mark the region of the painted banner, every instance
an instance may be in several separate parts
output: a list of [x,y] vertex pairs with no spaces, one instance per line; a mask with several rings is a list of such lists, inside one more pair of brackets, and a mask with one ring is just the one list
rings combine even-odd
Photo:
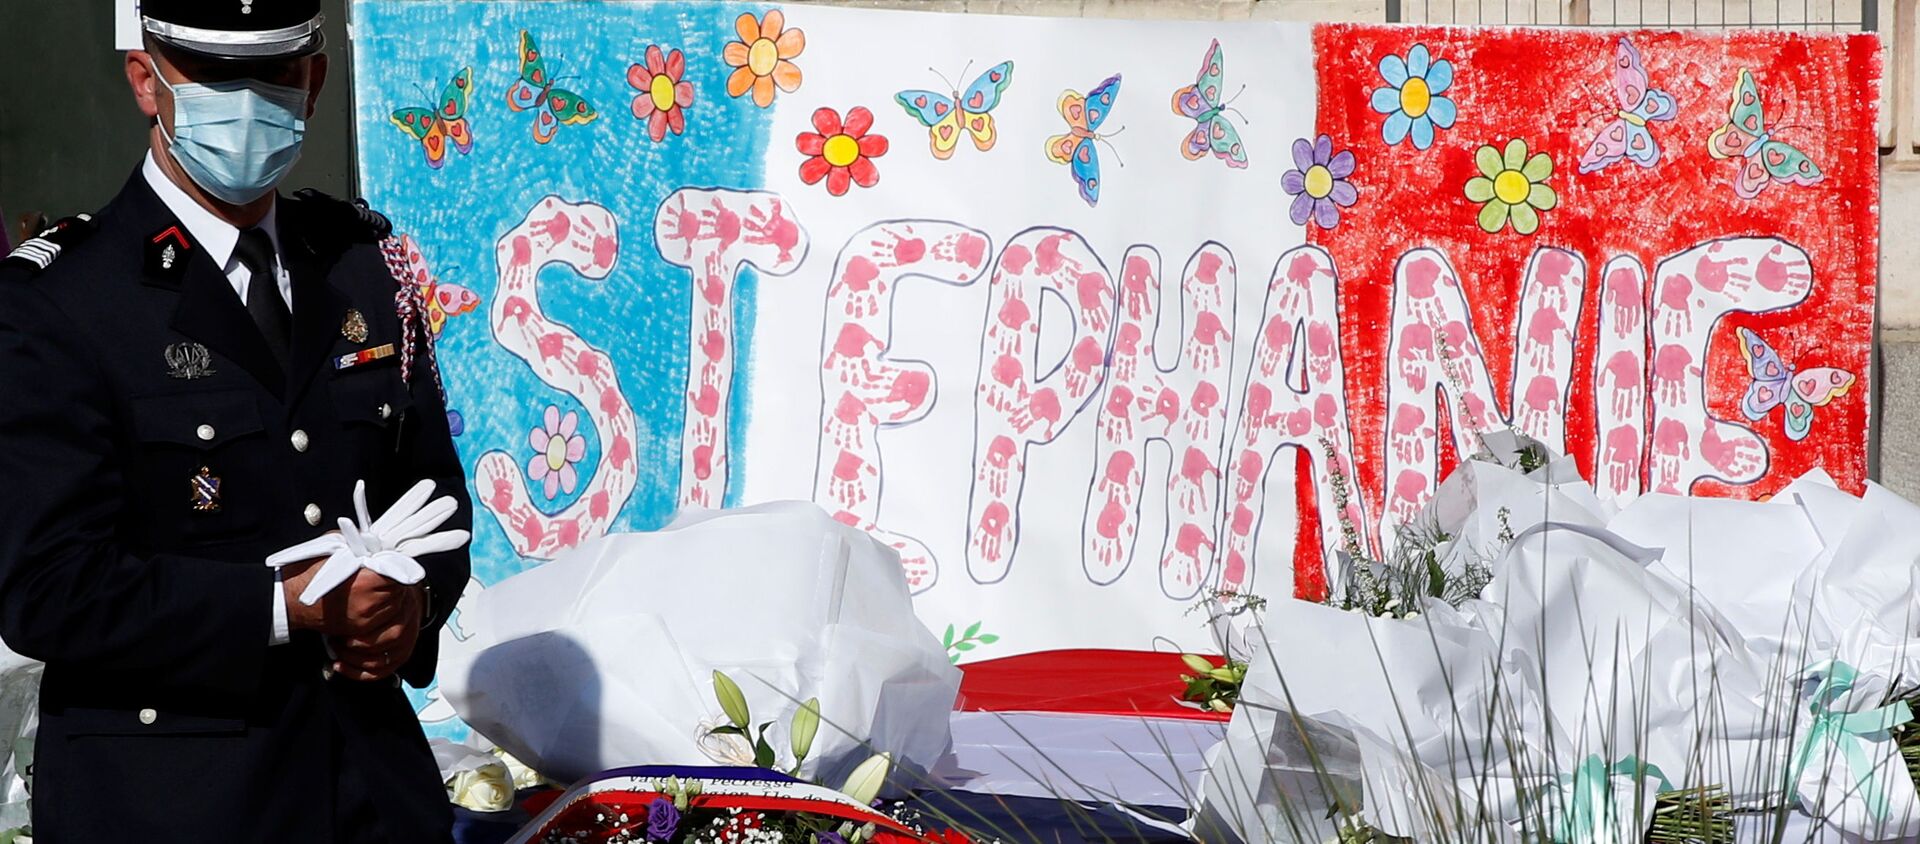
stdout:
[[963,659],[1066,647],[1207,647],[1193,602],[1215,588],[1316,598],[1343,522],[1380,549],[1484,430],[1515,428],[1570,453],[1613,503],[1651,492],[1763,497],[1816,466],[1852,490],[1864,484],[1877,247],[1876,43],[1870,36],[1061,20],[706,3],[356,2],[354,88],[364,194],[397,223],[395,250],[424,294],[476,506],[476,589],[603,533],[657,528],[678,508],[805,498],[898,548],[921,617]]

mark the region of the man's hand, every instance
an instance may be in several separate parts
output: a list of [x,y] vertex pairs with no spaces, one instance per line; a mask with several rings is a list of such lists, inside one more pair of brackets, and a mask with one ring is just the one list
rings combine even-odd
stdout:
[[410,617],[417,627],[420,614],[418,589],[392,580],[375,572],[360,569],[346,582],[328,593],[311,607],[301,603],[298,598],[323,561],[317,559],[286,566],[283,570],[282,588],[286,598],[289,628],[293,630],[313,630],[332,637],[369,637],[394,625],[397,621]]
[[424,596],[419,586],[403,586],[397,602],[400,606],[400,615],[390,623],[370,633],[328,639],[337,658],[332,667],[336,675],[359,681],[380,680],[390,676],[409,660],[420,635],[424,609]]

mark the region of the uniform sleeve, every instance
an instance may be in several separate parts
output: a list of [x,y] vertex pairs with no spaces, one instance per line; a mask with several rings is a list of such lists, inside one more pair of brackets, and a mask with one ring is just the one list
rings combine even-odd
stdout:
[[[473,510],[464,472],[449,429],[445,404],[440,391],[424,327],[416,339],[414,369],[409,380],[414,416],[406,421],[399,450],[403,459],[395,462],[406,475],[395,488],[405,488],[420,479],[432,479],[436,485],[436,495],[451,495],[457,500],[458,510],[439,530],[472,530]],[[402,678],[419,689],[432,684],[437,662],[440,629],[450,616],[469,579],[471,569],[469,547],[452,551],[429,555],[418,560],[426,571],[430,595],[429,617],[423,626],[412,657],[398,672]]]
[[0,275],[0,404],[0,475],[8,485],[7,505],[0,507],[0,636],[15,652],[44,661],[83,665],[93,671],[125,671],[164,676],[177,685],[250,695],[264,668],[270,632],[272,569],[171,554],[134,555],[118,544],[115,527],[125,507],[121,471],[115,455],[112,402],[106,378],[80,342],[68,316],[28,282]]

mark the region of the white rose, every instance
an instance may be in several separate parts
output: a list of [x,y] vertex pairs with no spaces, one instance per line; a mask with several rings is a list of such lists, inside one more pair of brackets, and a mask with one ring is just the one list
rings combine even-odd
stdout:
[[511,807],[514,791],[511,778],[505,765],[499,762],[489,762],[475,768],[458,771],[446,783],[450,800],[457,805],[476,811],[485,812],[503,811]]
[[754,767],[756,763],[753,744],[744,736],[729,734],[720,734],[712,732],[720,725],[709,719],[704,719],[698,724],[696,742],[701,752],[716,763],[729,766]]
[[504,750],[496,747],[491,751],[507,769],[512,785],[516,790],[536,787],[542,785],[545,781],[544,777]]

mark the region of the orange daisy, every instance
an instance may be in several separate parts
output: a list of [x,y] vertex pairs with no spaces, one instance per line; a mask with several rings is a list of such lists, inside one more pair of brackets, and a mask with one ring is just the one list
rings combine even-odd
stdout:
[[727,81],[727,91],[730,96],[739,97],[751,90],[755,104],[763,108],[771,105],[775,96],[775,87],[790,93],[798,89],[802,81],[801,70],[790,61],[805,50],[805,35],[800,29],[785,29],[783,12],[775,8],[758,20],[752,13],[742,13],[735,22],[740,41],[727,42],[722,56],[728,65],[736,68]]

